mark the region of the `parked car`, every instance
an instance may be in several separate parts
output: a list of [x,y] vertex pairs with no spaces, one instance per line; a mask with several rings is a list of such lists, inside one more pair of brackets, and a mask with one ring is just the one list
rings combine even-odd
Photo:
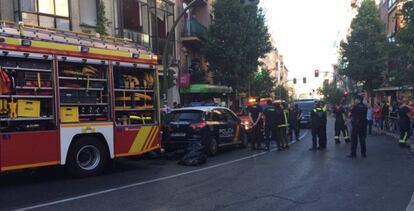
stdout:
[[311,120],[310,118],[310,114],[313,108],[314,108],[315,100],[311,99],[307,100],[301,100],[295,101],[295,102],[302,111],[303,114],[301,119],[300,121],[301,127],[307,128],[310,127]]
[[198,142],[202,144],[203,148],[208,155],[215,155],[220,147],[231,145],[237,145],[242,147],[246,147],[248,143],[246,132],[240,119],[229,109],[222,107],[199,107],[192,107],[176,109],[167,115],[163,126],[162,141],[162,147],[166,152],[180,150],[184,151],[194,143]]

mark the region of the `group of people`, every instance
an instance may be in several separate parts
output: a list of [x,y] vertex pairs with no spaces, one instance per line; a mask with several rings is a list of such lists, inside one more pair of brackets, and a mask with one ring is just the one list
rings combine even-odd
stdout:
[[[336,104],[333,110],[333,113],[335,117],[335,122],[334,126],[335,130],[335,135],[334,139],[336,144],[341,143],[340,139],[340,135],[342,134],[346,143],[351,143],[351,153],[347,156],[352,158],[356,157],[357,153],[357,146],[359,142],[361,149],[361,156],[366,158],[366,146],[367,126],[368,122],[367,118],[368,106],[363,103],[363,96],[359,96],[355,99],[355,103],[352,107],[349,112],[344,107],[341,103],[336,103]],[[309,151],[323,150],[326,149],[326,145],[327,139],[326,135],[327,113],[326,109],[322,108],[320,102],[316,102],[314,108],[311,112],[312,138],[312,146]],[[350,136],[346,122],[346,120],[349,116],[351,119],[352,130]]]
[[293,140],[293,133],[297,141],[299,141],[300,125],[300,120],[302,116],[302,112],[297,105],[292,104],[288,105],[287,103],[268,100],[266,108],[262,108],[259,104],[257,100],[255,104],[248,106],[248,112],[251,123],[252,121],[251,143],[252,150],[260,149],[261,143],[264,140],[266,150],[270,150],[270,141],[275,140],[279,151],[285,150],[289,149],[288,139]]
[[413,124],[412,123],[412,119],[414,116],[414,104],[407,99],[409,98],[402,98],[398,101],[394,101],[390,106],[385,102],[381,104],[380,101],[372,107],[371,105],[368,105],[368,111],[367,115],[368,123],[368,128],[369,134],[372,134],[372,126],[376,129],[379,134],[383,134],[385,130],[396,131],[399,127],[400,133],[400,137],[399,144],[406,147],[408,139],[412,133]]

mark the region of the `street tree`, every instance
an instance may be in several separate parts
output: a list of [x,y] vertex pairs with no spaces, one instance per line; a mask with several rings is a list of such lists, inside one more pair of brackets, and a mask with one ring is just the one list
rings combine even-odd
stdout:
[[267,69],[263,69],[259,71],[258,71],[254,78],[253,82],[251,84],[251,92],[252,96],[263,97],[267,97],[271,96],[274,90],[275,84],[275,78],[271,76],[269,71]]
[[323,86],[318,89],[318,94],[322,95],[325,101],[329,103],[337,103],[341,102],[344,97],[344,90],[337,88],[335,82],[330,82],[327,80],[326,79],[323,83]]
[[249,6],[245,6],[238,0],[221,0],[215,2],[213,5],[214,20],[208,31],[208,40],[205,49],[205,53],[209,66],[209,71],[213,72],[214,80],[221,84],[233,87],[233,89],[241,91],[247,91],[250,81],[254,79],[254,75],[259,65],[258,59],[264,57],[272,48],[267,26],[265,24],[265,16],[263,11],[255,5]]
[[396,21],[402,20],[401,21],[402,28],[396,33],[394,42],[392,42],[392,55],[394,55],[390,58],[389,73],[389,80],[392,85],[402,86],[407,85],[412,85],[414,82],[414,1],[408,1],[404,3],[404,4]]
[[289,95],[288,91],[286,87],[282,85],[278,85],[275,89],[275,92],[274,92],[277,99],[284,100],[289,100]]
[[381,86],[384,78],[384,73],[386,72],[388,64],[388,43],[383,23],[380,17],[379,10],[374,0],[364,0],[358,9],[358,13],[351,23],[351,32],[346,41],[341,43],[341,56],[340,60],[342,63],[340,73],[349,77],[355,82],[363,84],[365,90],[370,92],[375,88]]

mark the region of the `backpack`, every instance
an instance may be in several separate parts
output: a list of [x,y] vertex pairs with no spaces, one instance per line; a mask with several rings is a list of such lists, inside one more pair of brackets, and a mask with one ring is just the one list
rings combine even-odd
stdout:
[[7,73],[7,72],[0,68],[0,94],[6,95],[4,94],[10,94],[12,90],[11,89],[12,82],[10,77]]

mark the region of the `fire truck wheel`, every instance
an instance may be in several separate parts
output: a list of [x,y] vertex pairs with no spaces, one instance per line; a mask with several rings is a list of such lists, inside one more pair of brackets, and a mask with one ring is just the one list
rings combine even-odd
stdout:
[[108,163],[109,155],[105,147],[99,140],[89,137],[82,137],[75,141],[71,147],[68,153],[67,162],[67,169],[69,173],[77,177],[84,177],[101,174],[105,169]]
[[241,141],[240,146],[240,148],[244,148],[248,147],[248,137],[246,132],[241,132],[241,137],[240,135],[241,140],[239,141]]
[[218,143],[216,139],[217,138],[212,137],[207,143],[207,153],[209,156],[213,156],[217,154],[218,150]]

